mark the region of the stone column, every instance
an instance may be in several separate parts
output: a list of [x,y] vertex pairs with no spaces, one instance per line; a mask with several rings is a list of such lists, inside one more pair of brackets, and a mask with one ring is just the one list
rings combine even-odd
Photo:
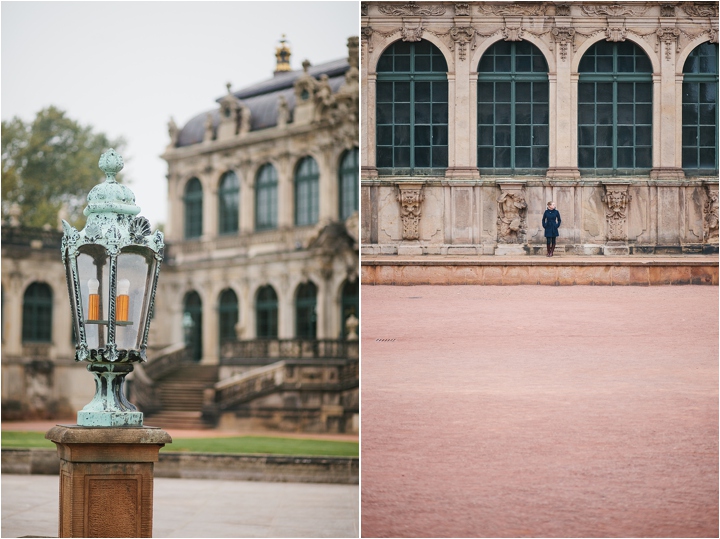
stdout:
[[569,179],[575,179],[580,177],[577,162],[577,99],[578,75],[571,72],[571,68],[573,56],[573,39],[576,31],[571,27],[572,18],[568,16],[555,17],[555,26],[552,30],[554,46],[556,73],[549,73],[549,114],[550,118],[549,133],[549,168],[547,174],[548,178]]
[[220,361],[218,357],[219,351],[219,323],[218,298],[219,292],[214,285],[216,281],[211,280],[204,283],[204,298],[202,307],[203,311],[202,317],[203,323],[202,333],[203,345],[202,364],[216,364]]
[[[22,275],[18,272],[14,272],[10,274],[10,282],[8,287],[5,291],[7,304],[4,311],[3,321],[7,330],[4,335],[4,341],[3,352],[8,354],[8,356],[22,356],[22,330],[23,308],[23,291]],[[6,264],[12,264],[13,262],[7,260]],[[55,292],[62,293],[62,290]],[[10,323],[10,321],[15,321],[15,323]]]
[[255,218],[255,176],[257,171],[244,164],[241,168],[242,173],[241,178],[240,201],[240,217],[239,226],[241,234],[248,234],[254,232]]
[[275,289],[278,296],[278,339],[290,339],[295,337],[295,306],[294,297],[295,289],[289,289],[287,277],[283,281],[283,286]]
[[60,460],[59,537],[152,537],[154,465],[157,461],[160,448],[173,441],[166,432],[156,427],[91,428],[74,425],[58,425],[49,430],[45,437],[56,444]]
[[214,171],[200,177],[203,189],[203,226],[201,239],[205,241],[216,238],[218,230],[218,213],[217,190],[217,184],[213,181],[212,174],[214,174]]
[[601,198],[605,204],[605,211],[607,231],[606,234],[607,241],[604,247],[604,255],[629,255],[629,248],[627,244],[628,238],[627,209],[628,205],[632,198],[628,191],[630,181],[609,181],[604,183],[605,193]]
[[[449,127],[448,138],[448,151],[449,161],[445,177],[455,179],[479,179],[479,173],[477,169],[477,109],[476,105],[477,79],[477,72],[473,71],[470,61],[468,50],[474,39],[475,31],[472,26],[460,25],[456,23],[450,31],[450,35],[454,43],[454,71],[448,74]],[[462,24],[469,22],[462,19]]]
[[376,91],[377,73],[367,73],[366,62],[363,62],[363,73],[361,98],[362,102],[361,109],[363,112],[362,116],[361,147],[361,178],[374,179],[378,178],[376,155]]
[[335,146],[323,146],[320,154],[321,158],[318,163],[319,173],[319,222],[324,223],[338,219],[339,215],[338,201],[339,197],[337,173],[338,169],[339,156],[335,155],[333,150]]
[[294,223],[294,189],[293,166],[294,156],[284,153],[280,158],[277,164],[278,186],[277,224],[278,228],[292,227]]

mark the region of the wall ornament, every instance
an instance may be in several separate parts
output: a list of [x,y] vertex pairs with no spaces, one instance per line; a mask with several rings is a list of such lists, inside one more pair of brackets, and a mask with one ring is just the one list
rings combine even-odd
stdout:
[[429,5],[424,2],[420,4],[416,2],[408,2],[404,4],[393,3],[379,6],[379,11],[385,15],[396,16],[436,16],[443,15],[447,9],[441,5]]
[[408,42],[417,42],[422,40],[422,36],[424,29],[422,26],[412,27],[404,26],[401,30],[402,40]]
[[676,47],[676,52],[680,51],[679,37],[681,33],[677,28],[661,28],[663,27],[657,29],[657,42],[655,50],[657,51],[661,42],[665,42],[665,58],[669,61],[671,58],[671,51],[674,44]]
[[522,36],[524,29],[521,27],[511,27],[505,26],[502,30],[503,36],[505,41],[522,41]]
[[607,208],[605,212],[607,227],[607,241],[627,241],[627,233],[626,229],[627,219],[627,207],[632,198],[628,191],[628,185],[605,185],[606,193],[601,197]]
[[[497,221],[498,229],[498,243],[513,244],[521,244],[525,243],[527,228],[526,219],[527,205],[523,191],[519,189],[502,191],[501,195],[497,200],[498,204],[498,217]],[[502,190],[504,186],[500,186]]]
[[647,11],[648,7],[636,7],[636,5],[630,6],[626,4],[623,5],[617,3],[609,5],[602,5],[582,6],[582,9],[585,14],[591,16],[595,16],[604,15],[610,17],[636,16],[644,14]]
[[419,240],[419,224],[421,212],[421,203],[424,198],[422,190],[422,185],[413,184],[411,185],[398,185],[398,192],[397,199],[400,204],[400,214],[402,221],[402,240]]
[[491,14],[503,16],[541,16],[545,15],[546,9],[546,4],[535,4],[523,2],[521,3],[512,3],[497,5],[479,5],[478,10],[480,14]]
[[685,3],[680,6],[686,14],[692,18],[709,18],[718,16],[718,7],[717,3]]
[[559,48],[562,61],[566,61],[567,57],[567,47],[568,43],[573,43],[576,30],[571,27],[553,27],[552,32],[554,42],[559,44],[560,48]]
[[[460,27],[454,26],[450,31],[450,36],[455,44],[457,44],[459,53],[459,59],[463,62],[465,59],[466,44],[471,43],[471,50],[475,50],[475,29],[469,26],[465,27]],[[455,50],[454,49],[451,44],[451,50]]]
[[704,241],[707,243],[718,243],[719,239],[719,230],[720,220],[718,202],[719,195],[718,194],[717,186],[713,189],[710,185],[706,185],[707,193],[707,199],[704,204],[703,209],[703,219]]
[[470,8],[469,3],[456,3],[454,7],[455,12],[455,16],[470,16]]

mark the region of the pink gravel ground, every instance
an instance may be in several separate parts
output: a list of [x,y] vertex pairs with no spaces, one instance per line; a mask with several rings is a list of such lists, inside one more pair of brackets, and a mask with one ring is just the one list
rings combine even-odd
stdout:
[[601,287],[491,286],[362,286],[361,536],[365,537],[718,537],[718,286]]

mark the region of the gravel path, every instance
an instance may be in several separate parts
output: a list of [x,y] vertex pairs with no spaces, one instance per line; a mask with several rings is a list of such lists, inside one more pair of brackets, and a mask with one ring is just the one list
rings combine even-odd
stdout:
[[362,473],[361,512],[363,537],[718,537],[718,288],[701,286],[623,287],[462,286],[362,287]]

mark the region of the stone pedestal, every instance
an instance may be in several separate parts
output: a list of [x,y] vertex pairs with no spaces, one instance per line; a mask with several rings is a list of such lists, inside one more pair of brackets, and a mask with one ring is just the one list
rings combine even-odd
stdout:
[[497,256],[522,256],[526,254],[525,250],[523,245],[515,244],[498,244],[495,250],[494,254]]
[[609,241],[603,248],[603,254],[606,256],[625,256],[629,255],[629,246],[625,242],[615,241]]
[[158,454],[161,447],[172,442],[171,437],[164,431],[156,427],[91,428],[74,425],[58,425],[49,430],[45,437],[56,444],[60,463],[59,537],[152,537],[154,463],[158,461]]

